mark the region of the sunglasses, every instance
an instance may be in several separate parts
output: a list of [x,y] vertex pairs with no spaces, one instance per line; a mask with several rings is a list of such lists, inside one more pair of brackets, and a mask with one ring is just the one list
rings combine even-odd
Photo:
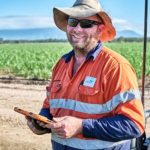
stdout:
[[80,20],[73,18],[69,18],[68,21],[68,25],[71,27],[75,27],[79,24],[77,23],[80,23],[80,27],[83,28],[90,28],[94,26],[92,25],[98,25],[102,23],[100,22],[95,21],[91,20],[87,20],[87,19]]

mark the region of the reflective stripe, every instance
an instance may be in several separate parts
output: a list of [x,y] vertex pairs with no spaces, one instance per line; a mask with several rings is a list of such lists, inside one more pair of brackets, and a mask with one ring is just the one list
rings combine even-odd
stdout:
[[95,139],[97,140],[88,140],[75,138],[63,139],[58,137],[54,134],[52,134],[52,140],[58,143],[63,145],[67,145],[67,146],[79,149],[90,150],[102,149],[112,147],[117,145],[122,144],[126,142],[128,142],[128,140],[121,141],[117,142],[112,142],[99,140]]
[[116,108],[120,103],[124,103],[133,99],[140,99],[140,95],[139,90],[130,90],[123,92],[116,95],[110,100],[104,104],[93,104],[85,103],[83,102],[70,99],[55,99],[49,100],[51,109],[56,108],[62,108],[70,110],[72,110],[89,114],[101,114],[110,112]]

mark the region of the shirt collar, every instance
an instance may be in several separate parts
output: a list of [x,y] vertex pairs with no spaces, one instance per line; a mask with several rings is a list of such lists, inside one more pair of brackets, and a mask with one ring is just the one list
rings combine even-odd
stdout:
[[94,48],[90,51],[89,52],[86,57],[86,61],[87,60],[91,58],[93,58],[95,60],[100,51],[101,51],[102,47],[102,43],[100,42],[98,42],[95,48]]
[[[99,41],[96,46],[95,48],[94,48],[90,51],[89,52],[86,57],[86,60],[90,60],[88,59],[93,58],[93,60],[95,60],[97,56],[102,49],[102,47],[103,47],[101,42]],[[72,51],[71,51],[63,56],[63,58],[64,58],[66,63],[68,63],[75,54],[73,49]]]

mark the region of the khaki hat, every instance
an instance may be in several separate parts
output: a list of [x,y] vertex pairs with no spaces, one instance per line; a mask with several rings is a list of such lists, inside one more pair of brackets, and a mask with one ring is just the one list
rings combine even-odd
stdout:
[[103,22],[105,27],[101,34],[99,39],[103,42],[110,41],[115,38],[116,32],[116,31],[112,24],[111,18],[110,18],[106,12],[104,12],[98,0],[76,0],[73,6],[69,8],[53,8],[54,20],[57,27],[62,30],[66,32],[67,23],[69,16],[74,17],[80,18],[85,17],[89,17],[97,14],[98,15],[99,15]]

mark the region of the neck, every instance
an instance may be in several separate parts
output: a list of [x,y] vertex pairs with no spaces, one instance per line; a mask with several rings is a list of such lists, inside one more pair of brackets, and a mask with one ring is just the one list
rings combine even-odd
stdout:
[[85,61],[86,57],[87,56],[81,55],[76,55],[75,53],[75,62],[78,62],[76,63],[81,64]]
[[75,48],[74,47],[75,56],[75,60],[73,68],[73,73],[74,75],[77,71],[85,61],[86,59],[86,55],[87,57],[88,52],[95,48],[97,44],[97,42],[93,43],[95,44],[91,44],[91,46],[87,48],[87,47],[83,49]]
[[75,59],[73,67],[73,76],[75,74],[80,67],[84,62],[86,58],[86,56],[80,55],[76,55],[75,53]]

